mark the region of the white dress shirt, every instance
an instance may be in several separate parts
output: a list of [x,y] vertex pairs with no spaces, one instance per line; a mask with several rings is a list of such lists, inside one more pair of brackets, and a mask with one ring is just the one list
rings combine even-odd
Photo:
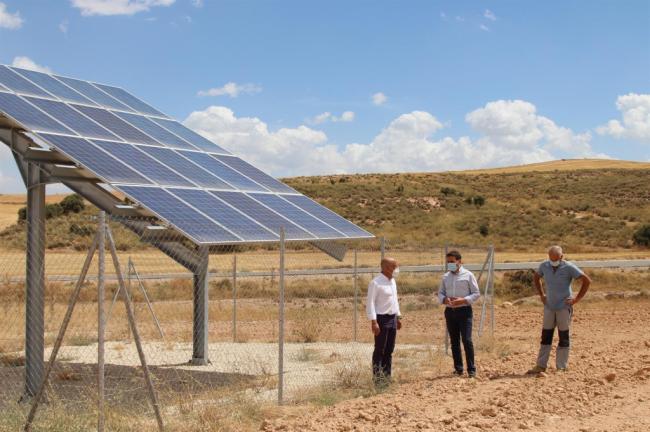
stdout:
[[[439,303],[443,304],[446,297],[451,297],[464,298],[470,306],[480,297],[480,293],[477,281],[473,273],[461,266],[457,274],[449,271],[443,276],[438,294]],[[457,307],[468,306],[466,305],[462,305]],[[453,307],[448,305],[447,307]]]
[[368,288],[366,309],[368,320],[377,320],[377,314],[395,314],[401,316],[400,312],[397,294],[397,290],[395,278],[388,279],[383,273],[376,277],[370,282]]

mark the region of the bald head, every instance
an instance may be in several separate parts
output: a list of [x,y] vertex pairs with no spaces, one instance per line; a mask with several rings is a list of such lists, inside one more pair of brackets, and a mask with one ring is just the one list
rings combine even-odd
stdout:
[[551,246],[548,250],[548,255],[550,260],[553,261],[558,261],[562,259],[563,257],[563,251],[560,245],[553,245],[555,246]]
[[381,260],[381,271],[384,275],[390,279],[392,278],[394,270],[398,267],[398,262],[394,258],[386,257]]

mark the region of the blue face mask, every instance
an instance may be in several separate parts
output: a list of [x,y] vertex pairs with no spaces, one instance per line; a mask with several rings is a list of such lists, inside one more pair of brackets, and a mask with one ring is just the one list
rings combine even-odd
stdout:
[[447,263],[447,269],[452,272],[456,272],[458,269],[458,264],[456,263]]

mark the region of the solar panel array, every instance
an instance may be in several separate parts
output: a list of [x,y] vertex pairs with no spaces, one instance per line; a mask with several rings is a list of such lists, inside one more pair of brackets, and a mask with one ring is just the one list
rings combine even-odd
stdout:
[[49,74],[0,65],[0,112],[37,136],[47,144],[95,174],[100,179],[134,200],[198,244],[229,244],[247,242],[277,241],[281,226],[285,229],[287,240],[316,240],[373,237],[369,233],[234,155],[120,88]]

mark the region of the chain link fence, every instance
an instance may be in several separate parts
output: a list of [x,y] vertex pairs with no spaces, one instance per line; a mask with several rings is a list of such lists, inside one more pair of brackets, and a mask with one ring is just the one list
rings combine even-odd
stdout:
[[[0,331],[0,430],[18,430],[30,423],[32,430],[86,430],[90,429],[127,430],[203,430],[206,423],[237,424],[244,408],[256,414],[263,405],[319,401],[326,403],[342,391],[361,389],[372,391],[370,362],[373,338],[365,311],[366,286],[378,271],[382,255],[398,259],[401,269],[398,284],[404,327],[399,333],[395,363],[396,379],[404,381],[444,353],[445,334],[442,310],[435,297],[445,265],[445,250],[461,249],[466,263],[477,268],[485,266],[481,290],[486,288],[491,270],[488,247],[393,248],[387,240],[348,241],[346,254],[340,261],[340,244],[287,241],[198,248],[174,232],[145,219],[107,218],[105,226],[99,217],[79,219],[72,228],[76,233],[74,246],[63,248],[50,240],[46,245],[28,243],[29,222],[16,226],[11,237],[0,237],[0,307],[3,315]],[[42,261],[28,256],[45,249]],[[52,224],[40,224],[32,229],[52,230]],[[46,232],[44,236],[31,233],[30,239],[53,238]],[[26,285],[38,286],[42,277],[43,293]],[[28,254],[19,246],[27,241]]]

